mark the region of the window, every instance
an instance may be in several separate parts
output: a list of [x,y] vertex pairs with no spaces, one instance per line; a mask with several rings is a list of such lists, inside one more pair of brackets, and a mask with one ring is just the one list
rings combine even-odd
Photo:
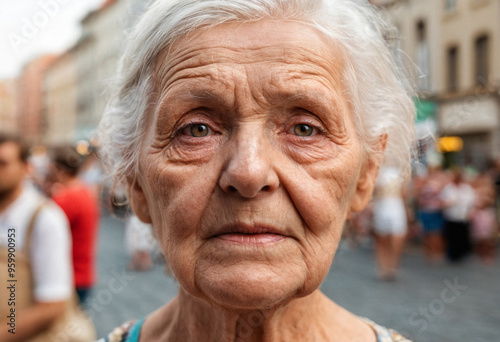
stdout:
[[448,49],[447,54],[447,68],[448,76],[447,74],[448,86],[448,90],[452,92],[457,90],[458,88],[458,48],[456,47],[452,47]]
[[489,41],[488,36],[482,36],[477,38],[475,42],[475,64],[476,62],[475,71],[475,82],[477,86],[485,86],[488,81],[488,49]]
[[444,0],[445,4],[445,10],[447,13],[454,12],[455,12],[456,8],[456,0]]
[[417,87],[419,91],[425,92],[430,90],[430,81],[431,77],[430,72],[431,71],[430,64],[430,50],[427,41],[426,22],[422,19],[417,22],[416,29],[416,33],[417,43],[416,43],[414,60],[417,67]]
[[422,42],[426,40],[426,26],[424,20],[419,20],[417,23],[417,31],[416,29],[417,35],[417,40],[418,42]]

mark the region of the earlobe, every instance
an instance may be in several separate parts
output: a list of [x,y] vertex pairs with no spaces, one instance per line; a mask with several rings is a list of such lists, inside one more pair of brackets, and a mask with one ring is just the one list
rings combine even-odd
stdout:
[[384,134],[379,137],[377,144],[372,153],[370,153],[361,170],[355,193],[352,199],[350,211],[353,212],[361,212],[370,201],[378,174],[379,168],[383,160],[384,153],[387,143],[388,138],[387,134]]
[[130,205],[132,209],[136,215],[142,222],[147,223],[152,223],[150,214],[149,207],[146,196],[142,187],[139,183],[137,177],[131,177],[127,179],[127,193]]

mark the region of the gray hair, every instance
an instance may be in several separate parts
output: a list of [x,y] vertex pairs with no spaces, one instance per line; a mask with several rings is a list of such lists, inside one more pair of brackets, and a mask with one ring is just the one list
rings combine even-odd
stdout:
[[120,62],[118,74],[112,96],[99,127],[99,135],[102,156],[116,185],[123,185],[126,177],[137,175],[140,147],[146,132],[147,117],[157,100],[154,70],[156,61],[160,53],[171,47],[174,43],[194,30],[204,29],[231,22],[243,23],[266,19],[285,20],[304,23],[325,34],[345,50],[345,68],[343,75],[347,98],[351,103],[357,132],[364,146],[364,155],[371,154],[381,135],[387,134],[388,138],[383,164],[397,167],[408,176],[414,141],[414,121],[415,112],[412,96],[412,90],[403,72],[402,62],[394,57],[394,41],[398,40],[397,30],[383,19],[379,11],[365,0],[158,0],[153,2],[130,34],[125,52]]

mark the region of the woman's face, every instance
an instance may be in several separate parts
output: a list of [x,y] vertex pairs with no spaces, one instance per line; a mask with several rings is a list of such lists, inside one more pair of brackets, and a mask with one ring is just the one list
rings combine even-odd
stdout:
[[342,82],[343,63],[341,50],[308,26],[291,22],[262,21],[249,24],[224,24],[181,40],[159,59],[156,71],[158,103],[150,120],[148,134],[142,145],[138,179],[128,185],[132,206],[142,220],[152,222],[169,264],[184,290],[215,305],[236,309],[269,308],[313,292],[326,276],[338,244],[344,222],[350,210],[361,210],[370,197],[378,165],[378,160],[364,159]]

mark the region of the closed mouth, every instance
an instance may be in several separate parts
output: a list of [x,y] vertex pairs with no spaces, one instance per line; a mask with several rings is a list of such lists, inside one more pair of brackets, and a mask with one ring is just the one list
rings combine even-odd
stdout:
[[217,238],[224,241],[242,244],[268,244],[282,240],[287,237],[276,228],[262,225],[254,225],[237,224],[233,225],[228,225],[224,226],[211,237]]
[[213,237],[217,237],[223,235],[231,234],[250,235],[260,235],[264,234],[283,235],[277,228],[261,225],[234,224],[235,225],[225,225],[214,234]]

